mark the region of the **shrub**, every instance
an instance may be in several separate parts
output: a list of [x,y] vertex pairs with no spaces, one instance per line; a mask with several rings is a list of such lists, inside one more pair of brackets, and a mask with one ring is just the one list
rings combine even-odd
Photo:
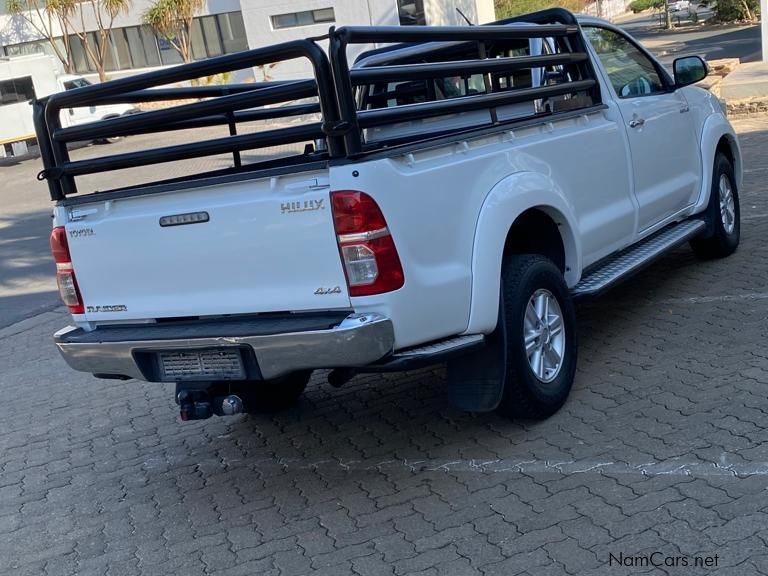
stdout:
[[582,12],[588,2],[585,0],[495,0],[496,19],[502,19],[554,7],[561,7],[569,10],[573,12]]
[[635,13],[641,12],[651,8],[655,8],[657,9],[662,8],[664,4],[664,0],[635,0],[629,4],[629,8]]

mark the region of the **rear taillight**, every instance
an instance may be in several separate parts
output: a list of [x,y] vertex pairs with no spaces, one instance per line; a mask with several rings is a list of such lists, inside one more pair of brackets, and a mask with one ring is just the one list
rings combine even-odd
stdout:
[[69,308],[71,314],[84,314],[84,308],[77,283],[69,251],[65,227],[55,227],[51,233],[50,242],[53,257],[56,264],[57,274],[57,281],[60,295],[63,301]]
[[365,193],[357,191],[336,191],[331,194],[334,221],[340,252],[344,264],[350,296],[367,296],[397,290],[404,285],[404,275],[395,245],[383,215],[375,201]]

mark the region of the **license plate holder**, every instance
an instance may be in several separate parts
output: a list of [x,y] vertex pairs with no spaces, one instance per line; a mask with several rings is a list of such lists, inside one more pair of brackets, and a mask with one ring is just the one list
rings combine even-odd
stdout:
[[241,348],[232,347],[224,348],[210,348],[160,351],[156,352],[159,380],[166,382],[231,380],[244,380],[247,376],[246,367]]

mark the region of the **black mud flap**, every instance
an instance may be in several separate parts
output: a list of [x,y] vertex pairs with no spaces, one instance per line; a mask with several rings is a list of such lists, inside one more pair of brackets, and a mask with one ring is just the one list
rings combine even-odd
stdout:
[[497,409],[503,394],[506,375],[507,348],[506,341],[506,328],[502,313],[503,309],[500,304],[497,326],[493,333],[487,336],[485,346],[473,352],[462,355],[448,361],[447,367],[448,385],[448,398],[451,405],[460,410],[472,412],[489,412]]

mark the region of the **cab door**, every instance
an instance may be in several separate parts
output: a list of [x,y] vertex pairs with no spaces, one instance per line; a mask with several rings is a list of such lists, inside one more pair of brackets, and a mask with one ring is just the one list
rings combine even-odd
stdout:
[[638,230],[640,234],[694,203],[699,194],[701,179],[701,163],[698,139],[687,101],[680,91],[675,91],[668,77],[654,60],[630,38],[616,29],[586,24],[583,29],[599,60],[623,120],[632,159],[634,194],[638,203]]

